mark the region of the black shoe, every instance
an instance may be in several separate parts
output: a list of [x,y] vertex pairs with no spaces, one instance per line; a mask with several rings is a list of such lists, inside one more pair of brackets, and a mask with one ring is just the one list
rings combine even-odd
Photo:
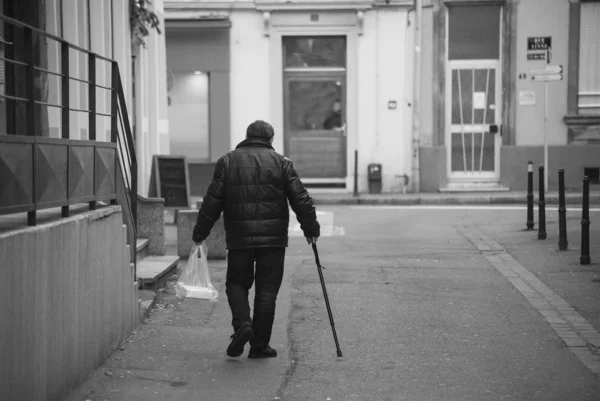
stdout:
[[232,340],[230,344],[227,349],[227,355],[231,357],[238,357],[243,353],[245,344],[251,340],[254,336],[254,332],[251,324],[246,323],[241,325],[235,333],[231,336]]
[[250,352],[249,350],[248,358],[256,359],[263,358],[270,358],[277,357],[277,351],[268,345],[266,345],[266,346],[258,348],[259,347],[251,347]]

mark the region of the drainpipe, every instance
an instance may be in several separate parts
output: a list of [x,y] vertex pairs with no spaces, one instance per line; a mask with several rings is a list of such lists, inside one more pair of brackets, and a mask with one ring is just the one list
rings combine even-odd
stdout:
[[379,158],[380,130],[381,123],[380,122],[380,95],[381,91],[380,86],[380,70],[382,67],[380,60],[380,11],[378,8],[375,12],[375,37],[375,69],[376,67],[375,76],[375,127],[375,142],[372,149],[370,163],[375,163],[377,158]]
[[422,13],[423,9],[422,0],[415,0],[415,21],[414,72],[413,114],[412,152],[413,158],[413,192],[417,193],[420,192],[420,168],[419,159],[420,133],[421,129],[420,124],[420,109],[421,79],[421,68],[422,28]]

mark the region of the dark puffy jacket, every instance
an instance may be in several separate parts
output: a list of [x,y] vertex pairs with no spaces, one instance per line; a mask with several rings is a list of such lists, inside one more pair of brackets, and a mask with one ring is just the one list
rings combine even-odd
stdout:
[[320,228],[312,200],[295,171],[291,160],[275,152],[267,140],[256,138],[250,138],[240,143],[235,150],[227,153],[217,161],[213,179],[203,200],[193,232],[193,240],[197,243],[205,240],[223,210],[227,249],[239,249],[257,247],[286,247],[288,243],[289,212],[288,201],[297,218],[306,237],[319,237]]

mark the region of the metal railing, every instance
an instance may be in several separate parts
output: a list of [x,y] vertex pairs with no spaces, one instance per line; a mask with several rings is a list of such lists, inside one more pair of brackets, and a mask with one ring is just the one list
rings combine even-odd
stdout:
[[[91,211],[101,202],[121,204],[128,235],[128,240],[132,253],[131,260],[135,264],[137,229],[137,164],[134,141],[128,116],[123,86],[117,62],[68,42],[61,38],[4,15],[0,14],[0,70],[7,76],[5,90],[0,92],[0,122],[5,121],[0,127],[0,215],[27,212],[27,225],[37,225],[37,211],[61,206],[63,217],[68,217],[72,205],[88,203]],[[36,64],[36,59],[43,57],[41,49],[49,41],[56,42],[59,56],[60,72]],[[55,89],[60,100],[56,103],[49,103],[43,93],[43,74],[60,78],[60,86]],[[74,139],[71,131],[74,113],[85,113],[88,117],[87,138]],[[71,99],[71,82],[87,85],[87,108],[78,107]],[[60,109],[60,131],[60,137],[49,137],[50,121],[49,114],[43,118],[42,108]],[[87,58],[87,79],[71,75],[70,64],[74,56]],[[110,119],[110,138],[104,141],[97,140],[98,117]],[[107,91],[110,95],[110,113],[98,112],[97,90]],[[101,85],[97,79],[97,63],[105,63],[105,68],[110,70],[110,85]],[[42,135],[45,130],[49,135]]]

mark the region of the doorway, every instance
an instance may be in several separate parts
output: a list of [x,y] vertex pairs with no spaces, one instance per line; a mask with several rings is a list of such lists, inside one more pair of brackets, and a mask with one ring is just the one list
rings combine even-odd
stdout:
[[285,154],[292,160],[299,175],[306,181],[334,182],[346,179],[347,171],[346,151],[347,147],[346,90],[346,36],[284,36],[282,40],[283,44],[283,77]]
[[501,136],[502,100],[501,80],[502,76],[502,23],[502,5],[453,5],[448,7],[448,14],[446,86],[446,134],[448,169],[449,182],[464,182],[499,181]]

